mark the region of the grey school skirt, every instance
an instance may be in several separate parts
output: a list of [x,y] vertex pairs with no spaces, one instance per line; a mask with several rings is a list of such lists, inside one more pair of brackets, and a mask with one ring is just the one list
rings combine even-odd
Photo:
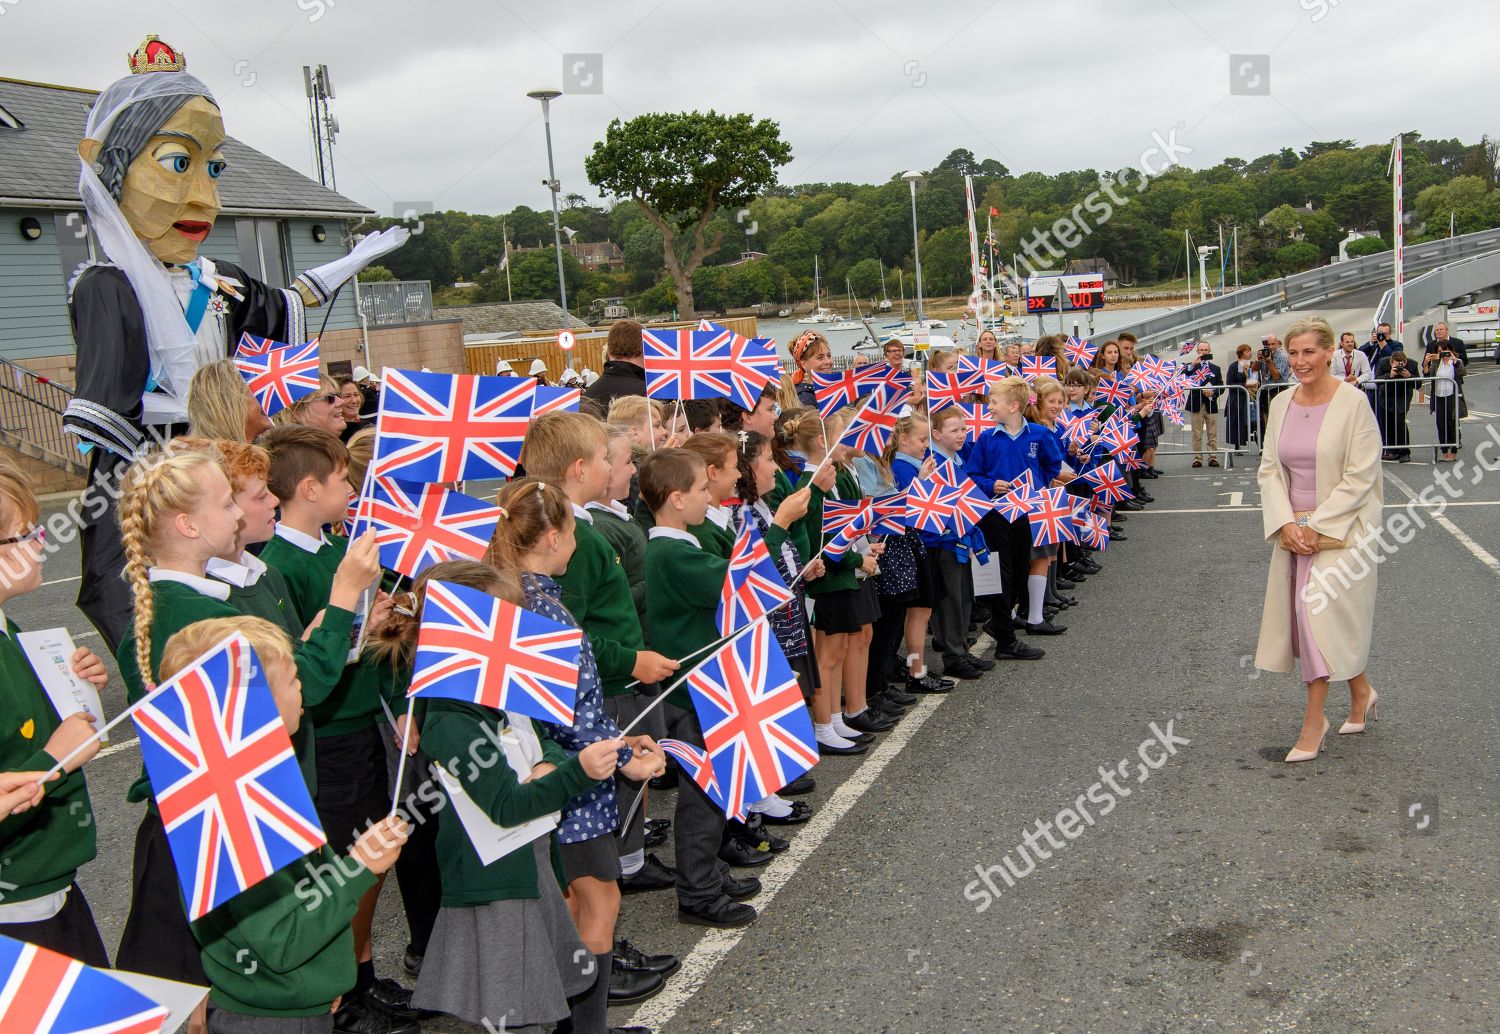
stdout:
[[506,1030],[559,1021],[570,1013],[567,999],[592,987],[598,975],[594,955],[583,946],[552,871],[549,835],[532,843],[541,897],[534,899],[507,899],[469,907],[443,907],[439,912],[412,999],[413,1007],[449,1013],[473,1025],[487,1021]]

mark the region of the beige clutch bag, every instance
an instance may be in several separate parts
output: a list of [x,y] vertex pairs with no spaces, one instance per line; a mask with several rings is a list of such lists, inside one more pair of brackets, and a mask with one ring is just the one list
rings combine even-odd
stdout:
[[[1344,540],[1325,535],[1319,534],[1313,548],[1317,551],[1333,550],[1347,548]],[[1302,511],[1294,513],[1294,518],[1299,519],[1310,516],[1312,511]]]

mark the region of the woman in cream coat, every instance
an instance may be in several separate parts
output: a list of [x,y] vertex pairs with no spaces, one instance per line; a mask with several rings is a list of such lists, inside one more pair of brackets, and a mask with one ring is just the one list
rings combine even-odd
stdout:
[[[1351,694],[1350,717],[1339,733],[1363,733],[1367,716],[1374,717],[1376,694],[1365,675],[1371,638],[1376,595],[1376,564],[1368,551],[1382,515],[1381,444],[1377,424],[1364,392],[1332,376],[1329,366],[1336,339],[1327,321],[1313,317],[1300,320],[1287,331],[1286,345],[1297,388],[1272,399],[1258,479],[1262,498],[1264,534],[1272,548],[1256,662],[1261,670],[1290,671],[1296,657],[1309,694],[1301,734],[1287,762],[1313,760],[1323,747],[1328,725],[1323,708],[1330,680],[1348,680]],[[1314,549],[1320,535],[1344,542],[1344,548]]]

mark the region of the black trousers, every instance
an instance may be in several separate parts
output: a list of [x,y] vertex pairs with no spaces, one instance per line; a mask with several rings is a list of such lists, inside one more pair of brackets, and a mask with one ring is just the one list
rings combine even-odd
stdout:
[[940,594],[933,612],[932,626],[934,649],[940,651],[945,665],[955,663],[968,653],[967,638],[972,610],[974,592],[972,571],[968,562],[959,560],[956,554],[946,549],[929,548],[929,556],[932,560]]
[[1398,457],[1410,455],[1409,443],[1410,437],[1405,402],[1378,405],[1375,411],[1384,449]]
[[[724,904],[729,900],[721,889],[730,868],[718,858],[725,825],[725,815],[690,778],[683,777],[678,780],[677,798],[673,829],[677,875],[676,888],[680,907],[706,908]],[[661,705],[669,736],[702,748],[704,741],[696,713],[665,702]]]
[[[889,675],[901,649],[904,633],[904,626],[908,605],[897,597],[880,596],[880,616],[873,625],[871,639],[868,650],[867,679],[866,693],[871,697],[884,692],[889,682]],[[926,644],[919,644],[913,648],[920,652]]]
[[63,906],[54,917],[36,922],[0,924],[0,934],[74,958],[90,966],[108,968],[110,964],[107,952],[99,933],[89,905],[81,889],[74,883],[70,888]]
[[1015,606],[1027,603],[1027,578],[1029,571],[1031,541],[1028,523],[1025,519],[1010,521],[993,511],[980,520],[980,528],[988,548],[1001,564],[1002,593],[984,597],[990,612],[990,621],[986,629],[999,646],[1007,646],[1017,639],[1011,624],[1011,612]]
[[1457,452],[1460,442],[1458,424],[1459,396],[1455,394],[1446,396],[1433,396],[1433,402],[1440,448],[1440,452]]

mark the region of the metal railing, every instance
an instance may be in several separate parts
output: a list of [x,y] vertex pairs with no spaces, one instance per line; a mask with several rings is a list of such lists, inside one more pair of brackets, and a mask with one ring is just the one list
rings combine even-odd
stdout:
[[[1405,462],[1415,450],[1431,450],[1435,463],[1445,454],[1456,453],[1461,446],[1460,411],[1461,384],[1453,378],[1422,374],[1414,369],[1410,377],[1370,379],[1358,385],[1365,393],[1375,415],[1382,443],[1382,458]],[[1270,400],[1281,392],[1295,387],[1296,382],[1263,384],[1255,395],[1253,422],[1258,450],[1262,448]],[[1428,420],[1412,412],[1412,406],[1426,403],[1431,399]],[[1453,385],[1454,391],[1448,395],[1438,395],[1435,390],[1439,384]]]
[[[1198,395],[1201,416],[1197,417],[1186,404],[1182,412],[1183,422],[1180,426],[1166,421],[1154,449],[1154,456],[1191,456],[1201,462],[1208,459],[1211,465],[1233,469],[1235,455],[1244,448],[1253,436],[1251,416],[1253,400],[1246,386],[1240,384],[1188,386],[1184,389],[1191,395]],[[1216,412],[1209,412],[1209,406],[1216,407]]]
[[0,358],[0,439],[15,451],[80,475],[86,472],[87,467],[72,438],[63,431],[62,414],[74,394],[72,389],[20,365]]
[[[1445,265],[1407,281],[1403,288],[1404,311],[1409,314],[1417,314],[1461,298],[1467,299],[1464,304],[1493,297],[1500,282],[1500,253],[1488,253]],[[1394,289],[1388,289],[1376,309],[1375,322],[1395,323]]]
[[429,321],[433,318],[431,285],[429,281],[377,281],[358,284],[358,303],[361,313],[370,325],[389,325]]
[[[1138,351],[1154,352],[1163,346],[1218,332],[1290,308],[1308,306],[1350,290],[1377,285],[1393,276],[1394,253],[1389,251],[1353,259],[1253,285],[1126,326],[1115,328],[1109,333],[1114,337],[1127,331],[1136,334]],[[1406,249],[1404,268],[1410,279],[1407,290],[1418,277],[1412,276],[1473,256],[1500,251],[1500,228],[1418,244]],[[1408,303],[1408,316],[1421,310]]]

